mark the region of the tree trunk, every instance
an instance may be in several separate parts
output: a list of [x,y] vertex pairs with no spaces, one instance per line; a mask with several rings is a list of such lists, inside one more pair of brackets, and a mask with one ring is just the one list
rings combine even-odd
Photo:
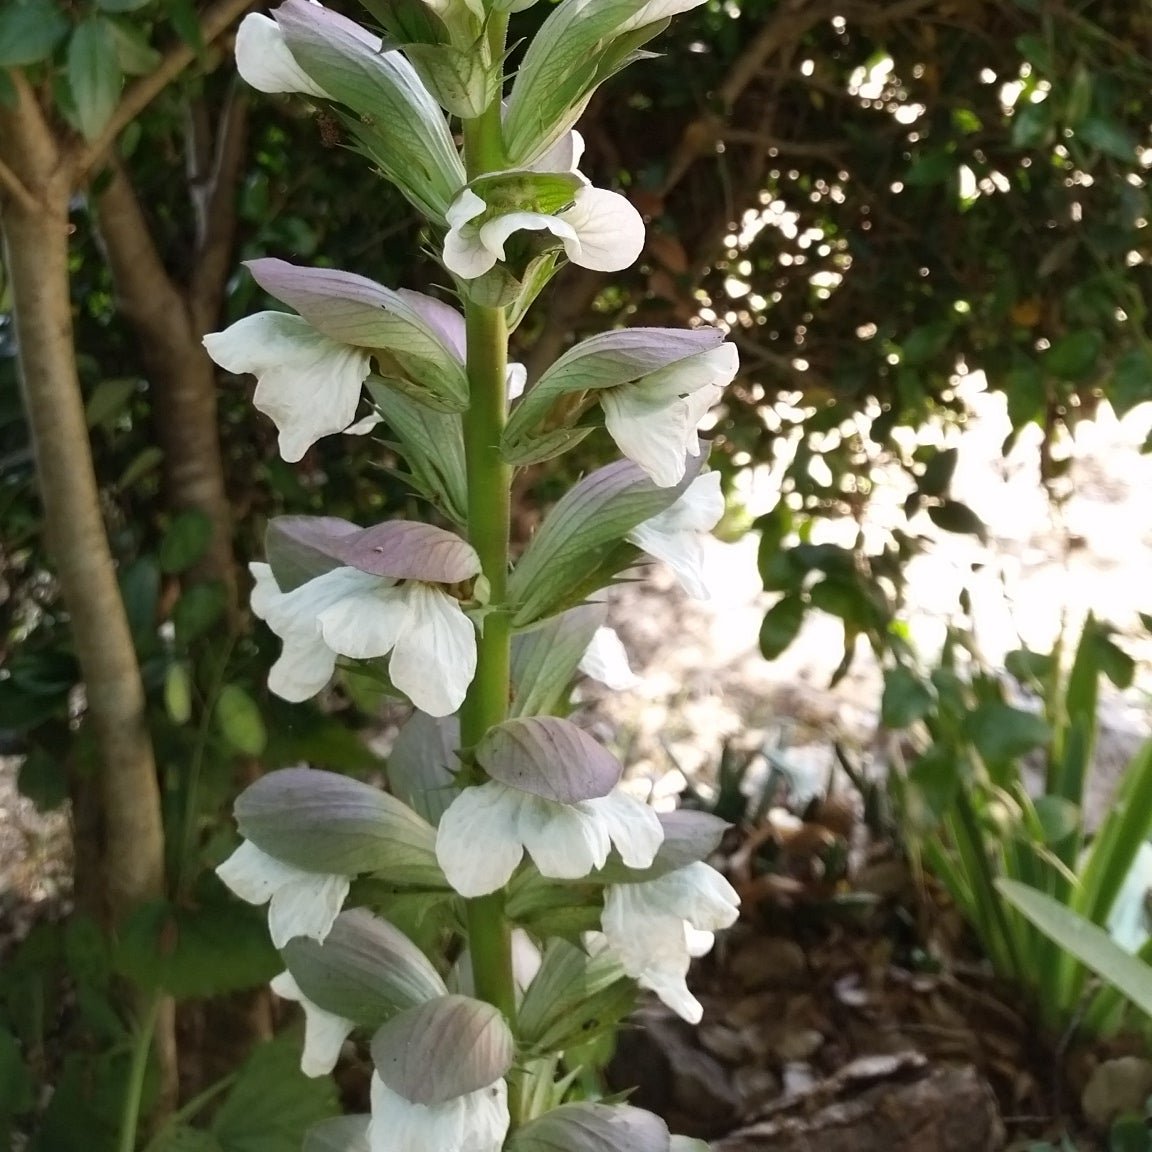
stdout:
[[116,164],[113,177],[96,202],[96,217],[121,311],[138,334],[141,359],[151,387],[154,427],[164,453],[165,500],[172,511],[199,510],[210,518],[213,530],[209,550],[193,576],[224,581],[233,613],[236,605],[234,560],[231,539],[231,513],[226,493],[217,426],[216,380],[213,365],[201,343],[202,332],[187,299],[169,277],[154,246],[149,228],[125,172]]
[[87,695],[86,719],[93,733],[99,757],[99,787],[102,800],[108,911],[114,923],[143,901],[163,896],[163,843],[159,793],[138,664],[103,523],[74,354],[68,269],[69,187],[58,180],[41,186],[40,210],[31,214],[9,204],[3,214],[6,263],[14,306],[21,378],[35,455],[48,546],[68,612]]

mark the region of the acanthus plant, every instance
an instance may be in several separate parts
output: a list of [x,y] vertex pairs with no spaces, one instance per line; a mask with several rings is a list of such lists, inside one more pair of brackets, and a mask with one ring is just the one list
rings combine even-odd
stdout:
[[[699,543],[724,511],[717,474],[709,472],[696,430],[737,369],[737,354],[718,329],[629,329],[604,333],[574,346],[525,391],[522,369],[507,363],[508,336],[565,260],[606,272],[629,266],[643,249],[644,222],[622,194],[594,187],[578,169],[583,144],[574,126],[596,87],[632,60],[675,14],[702,0],[561,0],[524,51],[509,88],[504,75],[509,17],[520,0],[365,0],[383,36],[307,0],[288,0],[270,15],[247,16],[236,41],[240,74],[263,92],[296,92],[331,107],[366,158],[427,217],[429,239],[456,291],[453,303],[338,271],[258,259],[249,268],[262,287],[294,311],[258,313],[204,339],[222,368],[257,375],[256,405],[277,423],[283,458],[297,461],[318,438],[386,423],[407,458],[413,484],[438,513],[438,525],[399,520],[366,527],[329,517],[281,517],[268,527],[266,564],[253,565],[252,609],[283,641],[269,688],[293,701],[319,692],[344,661],[386,681],[415,706],[390,759],[390,793],[321,769],[275,771],[245,790],[234,809],[244,842],[218,872],[241,899],[270,905],[270,930],[286,966],[272,988],[305,1008],[304,1072],[329,1073],[350,1033],[371,1037],[371,1115],[326,1122],[309,1135],[305,1148],[369,1152],[544,1152],[684,1152],[696,1143],[670,1134],[661,1119],[628,1105],[576,1098],[564,1054],[617,1023],[641,985],[694,1023],[702,1011],[685,984],[689,965],[737,915],[737,894],[707,862],[724,825],[702,813],[657,814],[622,788],[620,761],[561,714],[578,669],[625,689],[634,682],[599,593],[645,555],[670,564],[690,595],[706,595]],[[584,477],[556,504],[514,566],[508,544],[513,469],[562,454],[601,423],[627,457]],[[448,915],[460,961],[447,973],[378,911],[403,904],[410,924],[433,907]]]

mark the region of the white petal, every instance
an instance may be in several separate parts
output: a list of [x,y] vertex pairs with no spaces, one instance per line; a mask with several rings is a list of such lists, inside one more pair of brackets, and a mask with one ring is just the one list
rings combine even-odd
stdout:
[[487,205],[479,196],[470,189],[464,188],[449,208],[446,214],[446,219],[451,230],[459,229],[485,212]]
[[698,441],[687,401],[678,398],[669,402],[649,397],[643,390],[625,385],[601,392],[600,398],[605,417],[605,426],[621,451],[631,460],[642,468],[659,487],[672,487],[679,483],[685,472],[685,456]]
[[617,787],[606,796],[586,801],[606,829],[614,845],[628,867],[643,869],[651,865],[664,839],[663,827],[654,808]]
[[618,36],[637,28],[666,19],[698,7],[705,0],[651,0],[613,33]]
[[290,463],[300,460],[311,445],[326,435],[341,432],[353,422],[363,383],[370,370],[370,353],[319,334],[303,318],[279,312],[262,312],[240,320],[222,332],[207,334],[202,341],[213,360],[230,372],[256,374],[258,381],[253,404],[277,424],[281,456]]
[[378,413],[373,412],[344,429],[344,433],[350,435],[363,435],[369,432],[379,424],[383,422],[383,417]]
[[708,599],[710,595],[705,578],[702,533],[711,530],[723,514],[724,504],[718,473],[713,472],[697,478],[673,506],[628,532],[627,539],[648,554],[670,565],[688,594],[698,599]]
[[456,600],[440,589],[428,584],[414,582],[403,586],[405,613],[389,666],[389,674],[393,684],[407,695],[418,709],[434,717],[451,715],[460,707],[475,674],[477,655],[475,627]]
[[259,14],[250,14],[243,19],[237,31],[235,48],[237,69],[244,80],[252,87],[266,93],[301,93],[328,98],[328,94],[307,75],[292,56],[279,27],[274,20]]
[[375,586],[365,588],[342,598],[323,611],[318,618],[324,641],[335,652],[353,659],[370,659],[383,656],[392,650],[403,626],[407,610],[403,595],[390,579],[375,577]]
[[613,952],[627,973],[651,990],[667,1005],[691,1023],[698,1023],[702,1015],[702,1008],[688,990],[686,980],[690,959],[684,920],[650,906],[647,891],[651,882],[633,885],[614,885],[607,889],[601,925]]
[[368,1131],[371,1152],[500,1152],[510,1124],[505,1081],[500,1080],[486,1088],[453,1099],[443,1104],[427,1106],[410,1102],[387,1087],[377,1074],[373,1074],[370,1091],[372,1116]]
[[315,1077],[328,1074],[334,1068],[345,1040],[355,1028],[354,1022],[325,1010],[306,998],[289,972],[284,972],[270,982],[271,990],[279,997],[299,1002],[305,1014],[305,1037],[300,1069],[306,1076]]
[[496,265],[496,257],[482,242],[478,229],[470,227],[462,230],[453,229],[448,232],[445,238],[443,254],[443,265],[451,272],[464,279],[473,279],[483,275]]
[[215,871],[223,883],[239,898],[253,905],[260,905],[269,901],[276,890],[304,874],[301,870],[284,863],[265,853],[246,839]]
[[485,895],[498,890],[508,882],[523,856],[523,846],[518,833],[518,815],[524,794],[497,782],[490,782],[477,787],[466,788],[445,811],[438,827],[436,845],[437,859],[451,887],[461,895],[470,898]]
[[561,804],[525,793],[518,822],[519,836],[541,874],[552,879],[578,879],[603,866],[610,850],[610,837],[607,823],[599,818],[589,802]]
[[350,887],[350,877],[343,875],[304,872],[299,870],[298,877],[279,887],[272,897],[269,912],[270,933],[274,947],[283,948],[293,937],[306,936],[323,943],[341,909]]
[[631,670],[626,649],[616,631],[609,627],[599,627],[595,632],[578,665],[579,671],[615,691],[627,691],[643,683],[642,679]]
[[690,864],[651,881],[635,886],[643,890],[641,895],[652,913],[679,917],[695,929],[702,931],[717,931],[731,926],[739,916],[739,896],[726,879],[707,863],[701,861]]
[[559,214],[559,218],[575,230],[579,241],[565,243],[565,249],[571,261],[583,267],[600,271],[616,271],[629,267],[639,256],[644,244],[645,231],[642,217],[626,198],[608,190],[587,187],[578,190],[573,206]]
[[313,579],[288,593],[280,593],[273,578],[253,565],[252,571],[258,582],[252,606],[283,642],[283,651],[269,673],[269,687],[274,693],[290,701],[303,701],[314,695],[328,682],[334,669],[336,653],[323,636],[320,618],[330,607],[381,583],[381,579],[348,567],[341,567]]
[[506,377],[507,399],[510,401],[516,399],[522,395],[526,387],[527,381],[527,370],[524,364],[514,362],[507,364]]
[[577,234],[573,226],[562,218],[563,214],[555,216],[537,212],[517,211],[497,216],[480,227],[479,236],[486,249],[499,259],[505,259],[505,243],[512,234],[521,230],[548,231],[563,242],[566,248],[571,244],[578,244]]
[[701,930],[694,928],[689,925],[686,929],[686,938],[689,955],[694,958],[699,958],[710,952],[715,942],[715,933]]
[[528,165],[529,170],[545,173],[568,172],[576,172],[585,149],[585,143],[581,134],[574,129],[565,134],[543,154]]
[[266,620],[269,611],[273,611],[275,605],[283,594],[280,589],[270,565],[260,562],[250,562],[249,570],[255,582],[250,597],[250,607],[254,615],[261,620]]

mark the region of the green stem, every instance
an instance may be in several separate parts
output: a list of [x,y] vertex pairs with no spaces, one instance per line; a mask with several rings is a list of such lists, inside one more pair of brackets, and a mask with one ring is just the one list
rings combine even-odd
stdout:
[[125,1091],[117,1152],[135,1152],[141,1104],[150,1051],[162,997],[152,994],[139,1021],[134,1039],[128,1076]]
[[[507,328],[503,309],[484,307],[466,299],[467,365],[471,403],[463,418],[468,490],[468,531],[490,589],[489,609],[477,642],[477,671],[461,712],[461,737],[464,748],[473,748],[490,728],[506,719],[510,687],[510,621],[504,607],[509,556],[511,470],[501,456],[500,441],[506,418]],[[505,913],[503,891],[467,902],[467,928],[476,995],[498,1007],[512,1023],[515,1013],[515,991],[512,971],[510,929]],[[499,101],[495,101],[481,116],[463,122],[464,154],[469,179],[503,167],[504,161]],[[489,21],[487,43],[498,68],[502,59],[508,17],[493,15]],[[514,1122],[520,1109],[510,1102]]]

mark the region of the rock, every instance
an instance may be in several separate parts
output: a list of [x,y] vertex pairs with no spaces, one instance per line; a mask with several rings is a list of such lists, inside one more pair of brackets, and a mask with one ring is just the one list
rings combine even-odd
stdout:
[[829,1103],[814,1108],[820,1090],[806,1092],[791,1115],[781,1110],[772,1118],[743,1128],[712,1144],[713,1152],[1000,1152],[1005,1143],[1005,1133],[991,1088],[972,1066],[939,1066],[930,1068],[920,1063],[896,1063],[896,1079],[872,1080],[838,1074],[822,1086],[833,1095]]
[[798,1028],[785,1031],[776,1041],[774,1047],[776,1055],[784,1062],[804,1061],[815,1055],[824,1044],[825,1038],[821,1032],[810,1028]]
[[798,943],[784,938],[758,936],[745,940],[729,961],[728,970],[741,986],[751,991],[772,987],[787,987],[803,985],[809,977],[807,956]]
[[1146,1101],[1152,1093],[1152,1061],[1134,1056],[1125,1056],[1101,1062],[1094,1070],[1082,1094],[1081,1105],[1086,1118],[1101,1131],[1107,1129],[1118,1115],[1125,1112],[1143,1113]]

